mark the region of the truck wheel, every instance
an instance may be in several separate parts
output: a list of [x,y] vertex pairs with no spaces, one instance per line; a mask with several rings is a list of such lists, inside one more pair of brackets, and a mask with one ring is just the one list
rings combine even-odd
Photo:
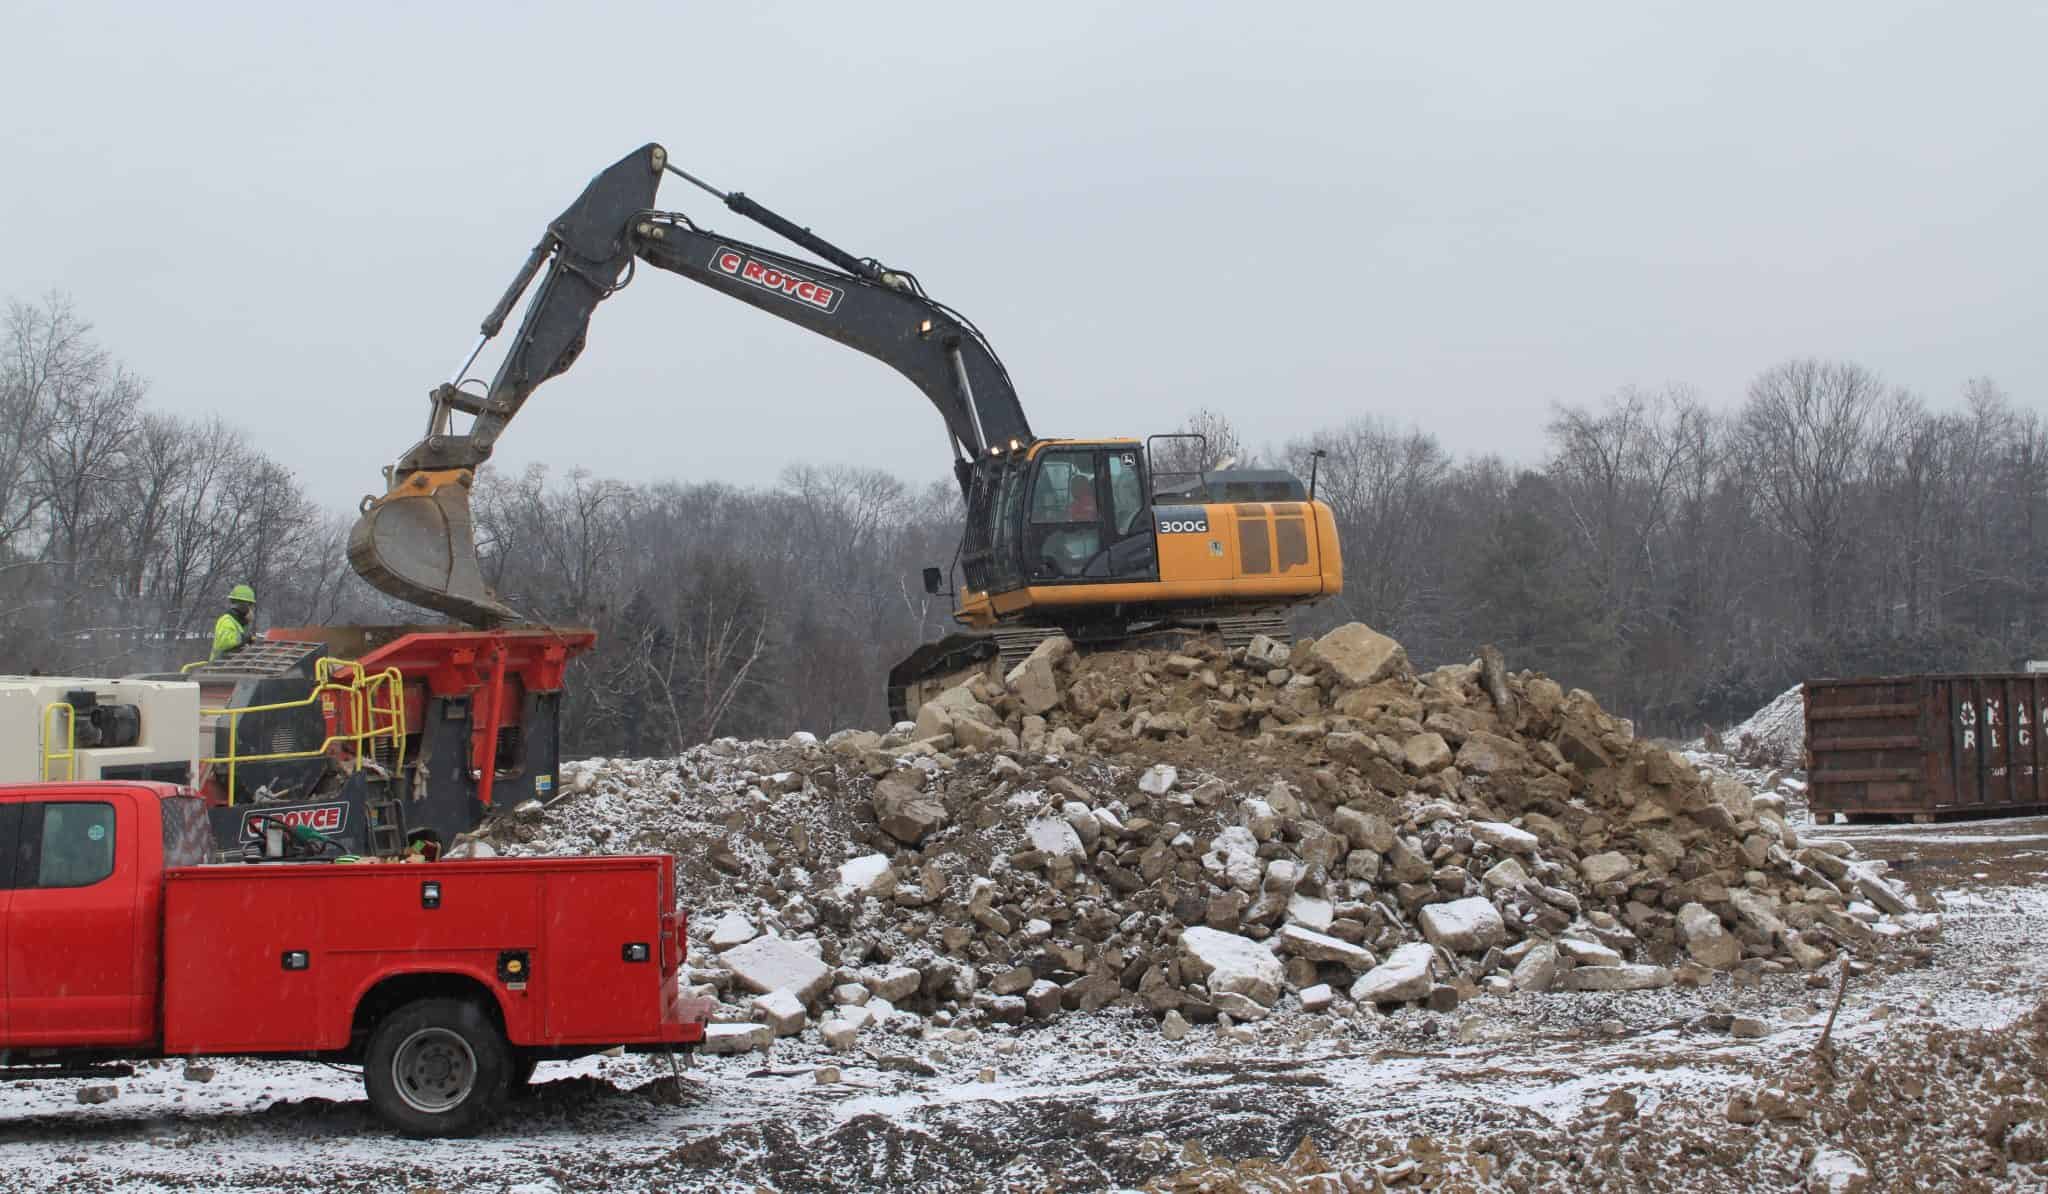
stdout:
[[385,1018],[371,1034],[364,1067],[365,1087],[373,1108],[402,1133],[419,1138],[471,1135],[485,1123],[503,1098],[511,1068],[510,1049],[502,1034],[474,1002],[439,997],[406,1004]]

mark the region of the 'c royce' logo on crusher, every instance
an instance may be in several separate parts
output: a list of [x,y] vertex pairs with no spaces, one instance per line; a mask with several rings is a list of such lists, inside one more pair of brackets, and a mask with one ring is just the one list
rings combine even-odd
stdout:
[[835,312],[843,295],[843,290],[791,272],[784,268],[759,261],[738,250],[722,246],[713,253],[712,264],[718,271],[801,304],[829,313]]

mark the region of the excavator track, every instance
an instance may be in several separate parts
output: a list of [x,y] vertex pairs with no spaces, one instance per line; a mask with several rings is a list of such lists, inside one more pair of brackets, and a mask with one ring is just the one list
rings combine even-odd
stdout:
[[1018,625],[951,635],[919,648],[890,670],[886,695],[892,721],[914,720],[924,701],[980,672],[1000,680],[1045,640],[1066,634],[1083,653],[1123,650],[1174,649],[1190,639],[1217,635],[1228,650],[1242,647],[1261,634],[1291,645],[1295,638],[1286,617],[1275,610],[1232,614],[1191,611],[1151,621],[1070,633],[1057,626]]

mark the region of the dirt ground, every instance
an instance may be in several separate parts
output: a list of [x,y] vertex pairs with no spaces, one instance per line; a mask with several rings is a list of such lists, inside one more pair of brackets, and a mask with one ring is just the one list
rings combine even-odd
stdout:
[[[786,1040],[769,1056],[706,1058],[672,1078],[664,1058],[598,1059],[542,1066],[536,1091],[483,1138],[456,1142],[398,1142],[371,1120],[356,1074],[330,1066],[221,1062],[211,1083],[187,1081],[181,1062],[143,1067],[107,1105],[78,1106],[73,1082],[15,1083],[0,1089],[0,1159],[11,1189],[28,1191],[167,1190],[973,1190],[978,1189],[1443,1190],[2033,1190],[2048,1187],[2048,1053],[2037,1014],[2048,953],[2048,818],[1933,825],[1806,827],[1888,860],[1928,914],[1916,936],[1874,957],[1849,980],[1828,1056],[1815,1055],[1836,992],[1828,978],[1785,973],[1739,988],[1725,975],[1699,991],[1483,996],[1445,1014],[1415,1010],[1345,1019],[1284,1012],[1253,1026],[1256,1043],[1224,1043],[1208,1025],[1168,1043],[1148,1015],[1111,1011],[1010,1030],[883,1034],[846,1057]],[[1758,1021],[1753,1039],[1730,1033],[1737,1017]],[[820,1084],[817,1067],[837,1066],[841,1080]]]

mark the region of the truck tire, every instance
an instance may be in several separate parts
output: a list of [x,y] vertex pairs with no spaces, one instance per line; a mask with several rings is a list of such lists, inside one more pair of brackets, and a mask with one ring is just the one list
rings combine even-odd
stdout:
[[503,1100],[511,1068],[511,1050],[502,1033],[473,1001],[448,998],[422,999],[397,1008],[373,1029],[365,1058],[364,1079],[369,1100],[379,1115],[405,1135],[416,1137],[470,1136],[486,1123]]

